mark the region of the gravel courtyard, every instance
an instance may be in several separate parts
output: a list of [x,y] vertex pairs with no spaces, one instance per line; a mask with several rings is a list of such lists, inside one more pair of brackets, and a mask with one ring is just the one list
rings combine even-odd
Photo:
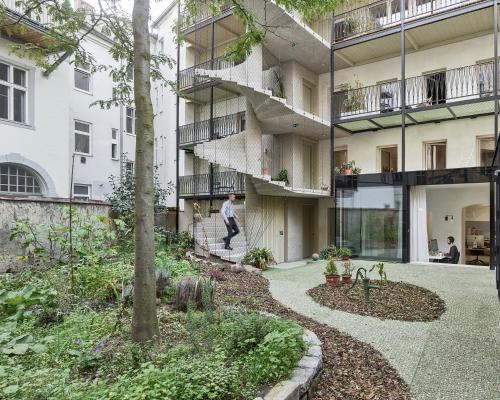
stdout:
[[[372,345],[386,357],[411,387],[413,397],[418,400],[500,400],[500,380],[497,375],[500,365],[500,304],[496,294],[494,273],[485,268],[437,265],[401,264],[386,264],[388,280],[408,282],[435,291],[446,303],[447,310],[438,321],[430,322],[407,322],[391,320],[381,320],[373,317],[356,315],[323,307],[316,303],[306,294],[307,290],[324,282],[325,261],[286,269],[275,268],[266,273],[273,297],[295,311],[332,326]],[[354,261],[356,267],[371,264],[363,261]],[[373,273],[371,277],[376,279],[377,275]]]

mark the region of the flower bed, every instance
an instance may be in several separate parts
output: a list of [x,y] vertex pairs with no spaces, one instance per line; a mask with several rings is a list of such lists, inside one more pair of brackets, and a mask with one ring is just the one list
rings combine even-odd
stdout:
[[427,289],[404,282],[388,282],[371,281],[371,284],[378,285],[381,289],[370,289],[370,303],[365,303],[362,283],[356,285],[348,292],[345,287],[334,287],[323,284],[311,289],[307,292],[318,304],[337,310],[380,318],[407,321],[432,321],[437,319],[446,311],[446,306],[443,300],[435,293]]

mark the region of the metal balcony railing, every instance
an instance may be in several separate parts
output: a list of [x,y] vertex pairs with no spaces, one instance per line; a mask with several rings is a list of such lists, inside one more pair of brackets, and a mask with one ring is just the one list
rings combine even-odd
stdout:
[[[184,32],[189,29],[197,25],[205,22],[210,20],[214,15],[214,10],[210,8],[207,4],[203,4],[197,7],[196,13],[191,12],[186,9],[181,12],[181,31]],[[228,1],[219,9],[219,15],[228,12],[232,7],[232,2]]]
[[[346,12],[338,15],[334,16],[334,29],[335,31],[334,42],[338,42],[358,36],[385,29],[396,25],[400,22],[402,17],[400,0],[381,0]],[[444,12],[470,4],[483,1],[484,0],[405,0],[405,5],[404,16],[405,20],[410,20],[427,17],[435,14]]]
[[179,72],[178,81],[180,90],[186,89],[194,86],[208,82],[211,80],[208,76],[199,73],[203,70],[219,70],[233,67],[238,64],[232,60],[228,60],[224,57],[220,57],[212,60],[206,61],[183,70]]
[[47,25],[52,22],[52,20],[45,7],[41,6],[41,12],[35,11],[27,12],[25,3],[17,0],[3,0],[1,5],[5,7],[9,11],[14,13],[20,17],[26,17],[30,21],[32,21],[39,25],[43,28],[44,25]]
[[240,112],[234,114],[213,118],[213,133],[211,136],[210,120],[205,120],[185,125],[179,127],[179,144],[183,146],[205,142],[210,140],[219,139],[242,132],[245,128],[245,112]]
[[[493,95],[494,75],[494,67],[493,62],[487,62],[414,77],[406,79],[406,107],[410,109],[417,109],[445,103],[485,98]],[[352,117],[401,111],[401,81],[394,81],[366,87],[348,88],[342,91],[333,92],[334,112],[334,119],[339,120]]]
[[230,193],[241,195],[245,194],[245,175],[235,171],[225,171],[223,172],[217,172],[202,174],[182,176],[179,177],[179,196],[184,197],[211,196],[217,196],[226,195]]

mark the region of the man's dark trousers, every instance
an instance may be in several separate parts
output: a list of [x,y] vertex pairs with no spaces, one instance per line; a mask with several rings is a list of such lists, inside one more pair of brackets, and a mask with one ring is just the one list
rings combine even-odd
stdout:
[[229,247],[232,237],[236,236],[239,232],[239,229],[233,217],[229,217],[228,220],[228,224],[226,224],[227,232],[228,230],[228,234],[227,236],[223,238],[226,247]]

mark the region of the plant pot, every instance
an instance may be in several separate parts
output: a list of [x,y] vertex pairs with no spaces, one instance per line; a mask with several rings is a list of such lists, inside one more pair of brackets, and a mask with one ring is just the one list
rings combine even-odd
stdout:
[[321,185],[321,190],[324,191],[328,191],[329,189],[329,187],[325,185],[323,185],[322,187]]
[[342,261],[349,261],[350,257],[348,256],[343,256],[342,259]]
[[337,287],[340,285],[340,275],[327,275],[326,278],[326,282],[328,286],[332,286]]
[[262,168],[262,175],[266,176],[270,175],[269,170],[269,168]]
[[342,275],[342,283],[345,284],[350,284],[352,283],[351,278],[352,278],[351,275]]
[[352,168],[348,169],[345,169],[343,173],[345,175],[352,175],[353,173],[353,172]]

